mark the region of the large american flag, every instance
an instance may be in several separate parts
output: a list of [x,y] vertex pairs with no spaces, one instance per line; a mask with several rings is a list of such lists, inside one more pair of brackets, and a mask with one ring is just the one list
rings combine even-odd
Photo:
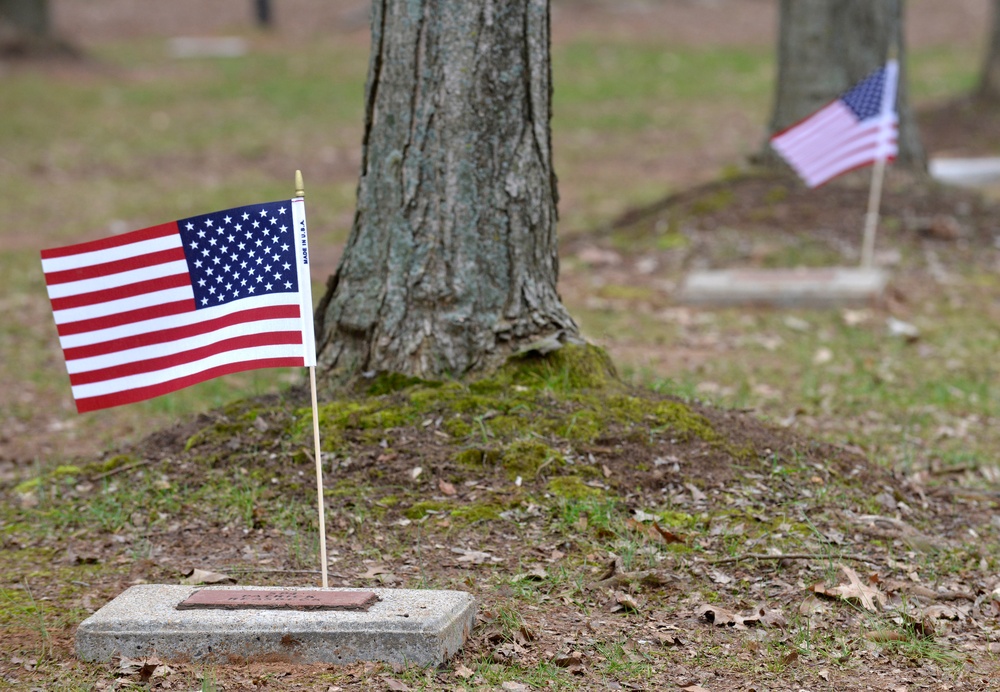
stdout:
[[898,152],[897,140],[898,118],[895,105],[898,79],[898,62],[890,60],[833,102],[796,124],[774,135],[770,141],[772,146],[796,171],[810,187],[816,187],[839,175],[879,160],[893,160]]
[[303,198],[251,205],[188,218],[116,236],[41,252],[43,271],[78,411],[90,411],[148,399],[226,374],[258,368],[315,366],[315,349],[306,221]]

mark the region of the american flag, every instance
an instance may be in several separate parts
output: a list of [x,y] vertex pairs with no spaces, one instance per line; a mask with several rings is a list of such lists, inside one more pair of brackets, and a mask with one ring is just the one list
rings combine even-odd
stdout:
[[898,78],[898,62],[890,60],[837,99],[807,118],[775,135],[770,140],[772,146],[796,171],[810,187],[816,187],[839,175],[879,160],[893,160],[898,152],[897,140],[898,118],[895,107]]
[[42,251],[43,272],[78,411],[85,412],[153,398],[221,375],[259,368],[315,366],[315,355],[307,232],[303,198],[245,206],[184,219],[104,239]]

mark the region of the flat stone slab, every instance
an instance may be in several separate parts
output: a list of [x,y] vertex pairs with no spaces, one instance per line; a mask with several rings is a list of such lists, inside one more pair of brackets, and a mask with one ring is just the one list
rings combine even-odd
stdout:
[[686,276],[679,293],[679,299],[682,303],[719,306],[755,304],[785,306],[828,307],[869,302],[881,295],[888,281],[887,272],[875,268],[828,267],[823,268],[769,269],[734,269],[693,272]]
[[357,661],[379,661],[397,664],[438,665],[454,655],[467,640],[475,622],[475,600],[469,593],[453,591],[390,589],[337,589],[269,587],[243,587],[247,592],[350,592],[373,593],[380,599],[366,610],[178,609],[178,605],[196,592],[239,591],[241,587],[201,587],[177,585],[140,585],[131,587],[80,624],[76,634],[76,653],[81,660],[106,662],[120,656],[135,659],[155,656],[164,661],[229,663],[258,662],[317,663],[347,664]]
[[934,158],[929,163],[929,174],[938,181],[959,186],[975,187],[991,185],[1000,182],[1000,157],[982,157],[980,158]]

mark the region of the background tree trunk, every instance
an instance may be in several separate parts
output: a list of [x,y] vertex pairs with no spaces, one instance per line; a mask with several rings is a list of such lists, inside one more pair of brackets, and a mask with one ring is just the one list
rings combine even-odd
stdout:
[[456,376],[491,367],[525,343],[557,333],[575,335],[578,329],[557,295],[558,262],[555,230],[557,196],[551,149],[550,13],[547,0],[374,0],[363,156],[354,224],[341,261],[316,312],[320,369],[337,381],[364,371],[398,372],[423,377]]
[[906,86],[906,65],[903,26],[903,0],[781,0],[778,55],[778,72],[776,96],[769,129],[771,135],[813,113],[886,62],[892,45],[896,45],[900,66],[900,81],[898,94],[899,126],[899,154],[896,163],[922,171],[926,170],[926,159]]
[[50,20],[48,0],[0,0],[0,21],[24,35],[38,38],[47,37],[50,33]]
[[0,57],[6,56],[23,57],[55,55],[73,57],[79,55],[75,49],[52,33],[50,6],[48,0],[0,0]]
[[986,55],[975,96],[982,100],[992,102],[1000,101],[1000,0],[992,0],[992,23]]

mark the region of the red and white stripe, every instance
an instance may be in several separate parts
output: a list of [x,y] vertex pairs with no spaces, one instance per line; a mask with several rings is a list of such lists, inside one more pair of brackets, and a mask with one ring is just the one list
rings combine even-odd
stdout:
[[308,265],[299,267],[299,292],[252,297],[196,311],[193,291],[176,222],[113,237],[42,252],[42,266],[78,412],[83,412],[145,400],[225,374],[266,367],[299,367],[315,364]]
[[871,164],[880,159],[888,161],[894,159],[897,153],[898,116],[895,111],[896,85],[898,78],[898,66],[893,60],[887,64],[881,111],[877,116],[860,121],[852,110],[841,100],[837,99],[810,116],[773,136],[770,143],[810,187],[816,187],[843,173]]

